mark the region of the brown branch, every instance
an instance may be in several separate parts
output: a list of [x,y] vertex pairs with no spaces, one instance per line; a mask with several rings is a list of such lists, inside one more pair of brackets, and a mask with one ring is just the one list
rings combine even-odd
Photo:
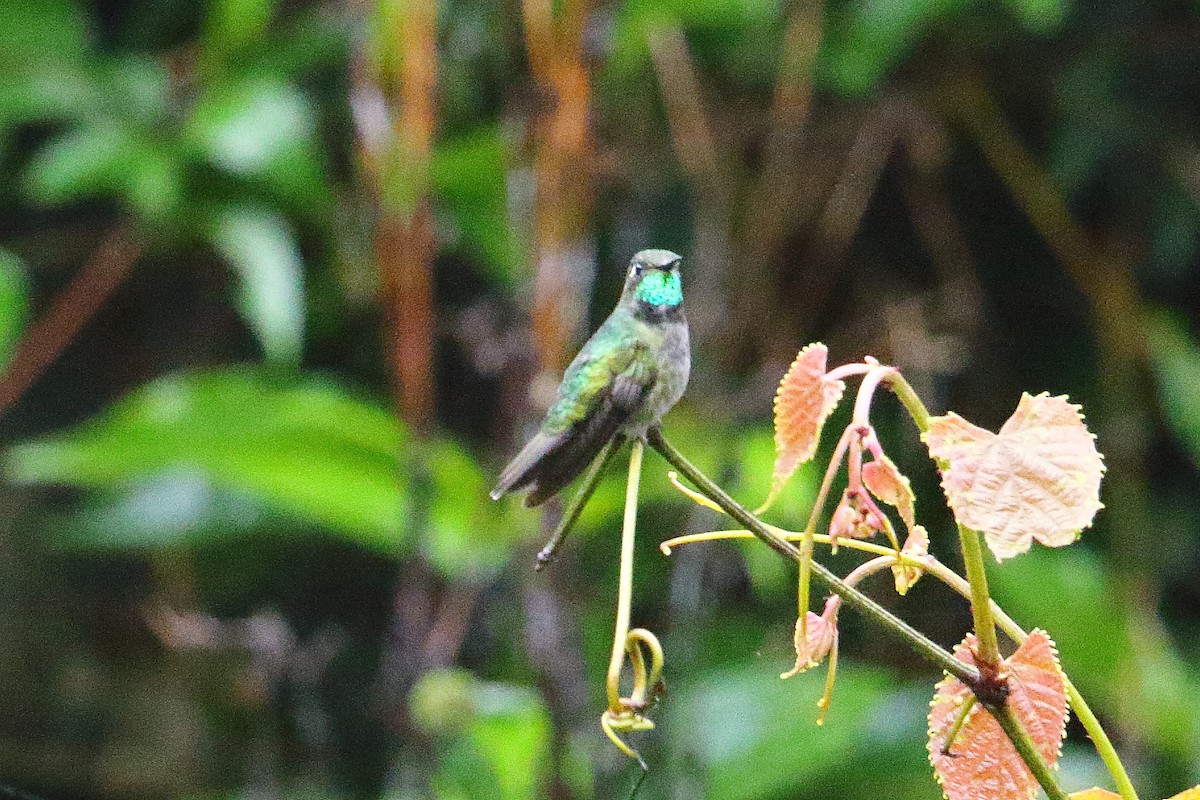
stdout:
[[415,2],[402,4],[393,31],[387,32],[399,42],[399,57],[381,75],[370,75],[361,53],[351,61],[351,106],[356,126],[358,153],[363,170],[373,185],[380,208],[373,245],[387,321],[386,337],[396,406],[402,417],[418,432],[428,431],[433,422],[434,405],[433,356],[434,308],[432,265],[436,247],[428,189],[428,173],[436,124],[437,57],[436,44],[436,3]]
[[950,117],[966,129],[1053,254],[1092,303],[1100,333],[1113,353],[1137,359],[1144,350],[1144,335],[1139,326],[1131,324],[1142,312],[1128,260],[1101,251],[1074,217],[1061,190],[1026,150],[1008,124],[991,94],[976,75],[955,72],[959,77],[938,93]]
[[711,125],[705,112],[699,80],[682,31],[677,24],[664,20],[648,33],[649,49],[667,113],[667,118],[676,155],[683,170],[700,192],[710,192],[719,189],[724,182],[716,147],[711,131]]
[[527,0],[523,5],[527,41],[534,78],[551,102],[536,124],[533,260],[536,266],[532,312],[532,333],[543,374],[555,375],[564,368],[584,309],[578,290],[581,280],[581,241],[587,228],[587,216],[591,203],[589,120],[590,84],[584,61],[583,37],[587,6],[583,0],[566,3],[563,25],[556,24],[550,4],[542,0]]
[[397,408],[404,419],[416,432],[427,432],[432,423],[434,403],[433,360],[433,336],[434,326],[432,272],[432,260],[435,249],[431,211],[426,200],[409,218],[385,212],[379,221],[375,236],[374,252],[382,274],[387,312],[389,346]]
[[0,415],[5,414],[36,382],[102,307],[131,271],[142,254],[143,246],[127,223],[121,222],[108,232],[89,260],[53,302],[49,310],[30,330],[20,344],[8,369],[0,380]]
[[760,222],[750,235],[775,243],[782,237],[785,213],[780,210],[788,205],[779,201],[794,190],[796,170],[788,168],[788,163],[796,160],[800,142],[810,114],[813,82],[817,59],[823,37],[823,2],[819,0],[795,0],[788,15],[770,115],[771,125],[765,140],[763,165],[750,195],[750,219]]

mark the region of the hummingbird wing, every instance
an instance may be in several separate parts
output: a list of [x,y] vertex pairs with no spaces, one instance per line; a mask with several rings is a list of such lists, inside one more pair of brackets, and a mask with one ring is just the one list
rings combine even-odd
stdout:
[[532,487],[524,503],[531,507],[542,503],[576,478],[590,463],[642,404],[657,378],[657,370],[644,343],[637,343],[597,357],[579,360],[568,370],[559,389],[559,399],[549,411],[541,429],[503,471],[491,495],[495,500],[507,492]]

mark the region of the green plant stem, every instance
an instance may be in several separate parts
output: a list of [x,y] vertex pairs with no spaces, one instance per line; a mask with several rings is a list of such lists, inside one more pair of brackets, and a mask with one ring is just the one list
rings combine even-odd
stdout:
[[925,433],[929,428],[931,416],[924,404],[911,386],[898,370],[893,369],[885,376],[884,380],[896,395],[910,415],[920,432]]
[[1050,800],[1069,800],[1068,795],[1059,785],[1052,771],[1037,749],[1029,735],[1011,707],[1007,705],[996,706],[986,705],[987,710],[991,713],[1014,746],[1018,754],[1029,769]]
[[631,447],[623,522],[619,580],[618,605],[613,645],[606,685],[609,710],[616,716],[625,711],[620,699],[619,682],[627,643],[630,621],[633,575],[633,562],[636,522],[638,506],[638,493],[644,446],[641,440],[635,439]]
[[[913,649],[936,665],[969,685],[978,683],[979,674],[976,669],[959,661],[948,651],[856,589],[848,585],[822,564],[813,560],[812,572],[847,604],[869,617],[896,636],[905,640]],[[782,556],[798,563],[802,563],[802,555],[799,549],[775,532],[733,499],[719,486],[705,475],[663,437],[660,430],[656,428],[648,432],[648,443],[725,512],[740,523]]]
[[537,555],[535,561],[535,571],[540,571],[553,561],[557,551],[578,519],[584,507],[594,492],[605,468],[624,441],[624,437],[617,435],[607,443],[589,467],[578,490],[564,511],[559,522],[547,543]]
[[[987,581],[985,565],[979,533],[959,524],[958,529],[966,575],[971,587],[970,598],[974,629],[978,644],[977,663],[989,677],[994,678],[1001,660]],[[922,434],[928,431],[931,417],[923,402],[899,371],[889,368],[882,378],[897,396]],[[944,470],[947,465],[939,463],[939,467]]]
[[991,611],[991,601],[987,582],[984,558],[979,533],[962,525],[957,524],[966,574],[970,587],[971,610],[978,647],[976,655],[981,671],[988,671],[993,678],[997,674],[1001,660],[995,623]]
[[[848,605],[854,607],[897,637],[903,639],[916,651],[970,687],[980,686],[980,672],[966,665],[910,625],[843,581],[819,562],[812,560],[812,572]],[[648,432],[648,443],[729,515],[744,525],[757,537],[783,556],[799,563],[803,557],[797,548],[767,526],[734,500],[719,486],[696,468],[663,437],[660,429],[654,428]],[[1018,753],[1051,800],[1069,800],[1050,769],[1009,707],[1002,705],[995,707],[985,703],[1013,744]],[[990,620],[990,598],[987,603]]]

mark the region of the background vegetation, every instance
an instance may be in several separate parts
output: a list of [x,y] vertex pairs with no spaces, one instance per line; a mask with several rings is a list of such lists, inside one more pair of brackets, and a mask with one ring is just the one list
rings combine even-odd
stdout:
[[[834,364],[872,354],[900,367],[932,406],[995,428],[1025,390],[1065,393],[1084,405],[1109,467],[1100,522],[1077,548],[1039,552],[991,569],[995,595],[1023,624],[1047,627],[1149,797],[1200,782],[1200,501],[1200,134],[1200,11],[1182,0],[829,0],[508,1],[0,0],[0,338],[3,469],[0,509],[0,782],[49,798],[626,797],[635,769],[603,740],[597,725],[615,601],[620,476],[604,484],[558,564],[534,575],[540,515],[485,499],[495,473],[524,437],[581,337],[609,311],[631,252],[650,245],[681,251],[695,345],[692,387],[665,427],[676,445],[750,504],[764,497],[771,465],[770,399],[777,379],[802,343],[826,340]],[[661,460],[648,457],[633,619],[667,635],[669,695],[641,749],[653,767],[644,798],[936,798],[922,742],[932,677],[927,666],[843,614],[844,665],[826,726],[813,726],[821,676],[776,679],[792,663],[790,573],[761,544],[692,546],[664,559],[656,541],[716,522],[669,490]],[[965,604],[926,580],[895,606],[945,645],[957,642],[970,621]],[[899,415],[881,430],[930,509],[939,495],[921,447]],[[1062,766],[1069,789],[1105,782],[1098,763],[1074,726]],[[806,471],[770,517],[797,526],[812,487]],[[953,565],[954,536],[946,515],[932,547]]]

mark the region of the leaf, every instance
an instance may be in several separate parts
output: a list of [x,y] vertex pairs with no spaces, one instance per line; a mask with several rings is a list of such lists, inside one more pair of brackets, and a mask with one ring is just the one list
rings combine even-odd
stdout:
[[101,490],[88,497],[77,512],[51,516],[52,545],[68,550],[128,552],[151,551],[182,545],[210,545],[223,540],[252,535],[294,520],[268,511],[265,503],[233,491],[216,489],[210,481],[192,468],[163,471],[114,490]]
[[447,439],[437,439],[425,443],[423,455],[433,486],[433,496],[430,502],[428,530],[421,540],[421,547],[431,565],[449,579],[458,583],[486,581],[505,567],[514,544],[529,533],[533,522],[527,514],[512,516],[513,503],[493,503],[488,496],[489,482],[468,452],[456,443]]
[[436,669],[421,675],[409,697],[410,714],[418,727],[435,736],[441,753],[433,779],[437,797],[493,797],[499,800],[531,800],[537,796],[541,773],[547,762],[551,728],[549,714],[536,693],[527,687],[481,681],[462,669]]
[[112,191],[119,187],[126,172],[136,164],[141,151],[131,132],[111,120],[95,120],[87,125],[71,130],[56,137],[38,151],[31,161],[25,175],[26,189],[31,198],[38,203],[49,206]]
[[296,86],[276,76],[251,76],[214,84],[205,90],[195,105],[187,125],[186,136],[193,149],[210,162],[232,174],[256,180],[322,222],[332,206],[332,197],[326,180],[322,156],[316,140],[315,112],[307,98]]
[[[401,450],[407,439],[399,421],[389,412],[352,397],[326,380],[274,381],[251,369],[230,369],[167,376],[145,386],[111,406],[103,415],[71,430],[17,446],[9,452],[6,465],[12,478],[20,483],[71,485],[96,490],[141,491],[164,473],[189,474],[214,490],[238,492],[277,512],[318,525],[388,554],[397,553],[403,541],[408,482]],[[163,524],[163,543],[177,537],[172,526]]]
[[275,210],[254,206],[229,206],[218,213],[211,235],[216,248],[234,267],[240,279],[238,309],[256,334],[269,360],[298,363],[302,354],[304,329],[303,266],[293,231],[287,220]]
[[1121,800],[1120,795],[1098,787],[1093,788],[1071,793],[1069,796],[1070,800]]
[[203,39],[205,48],[223,55],[254,44],[263,39],[272,16],[276,10],[279,0],[215,0],[209,4],[204,23]]
[[778,6],[768,0],[628,0],[616,7],[611,56],[605,59],[604,70],[630,81],[640,77],[638,70],[649,60],[648,33],[665,20],[689,30],[705,31],[713,34],[714,46],[723,41],[730,51],[739,55],[738,59],[730,58],[731,62],[752,60],[753,56],[736,46],[747,33],[770,32],[771,26],[777,25]]
[[1028,551],[1034,538],[1046,546],[1058,547],[1073,543],[1102,506],[1099,500],[1099,484],[1105,468],[1092,434],[1086,428],[1079,407],[1060,397],[1023,395],[1015,413],[996,434],[972,424],[954,413],[934,418],[924,438],[933,457],[944,462],[942,486],[959,523],[982,532],[995,557],[1000,560]]
[[1161,402],[1169,425],[1182,444],[1188,451],[1194,464],[1200,465],[1200,347],[1190,335],[1183,321],[1166,313],[1150,315],[1147,327],[1150,358]]
[[915,497],[909,479],[900,472],[891,459],[885,455],[862,465],[862,480],[870,492],[881,501],[897,508],[908,530],[912,531],[915,525]]
[[511,283],[518,258],[518,250],[508,208],[507,166],[510,148],[497,127],[489,127],[452,141],[439,144],[433,153],[430,176],[434,189],[448,208],[461,236],[464,249],[482,261],[494,278],[503,283]]
[[1199,786],[1186,790],[1168,799],[1169,800],[1200,800],[1200,786]]
[[19,259],[7,250],[0,248],[0,371],[6,368],[15,352],[19,340],[24,329],[29,306],[29,288],[23,267]]
[[828,16],[825,35],[822,40],[817,69],[818,82],[844,95],[863,95],[875,89],[921,41],[929,31],[960,13],[968,4],[963,0],[892,0],[885,2],[870,0],[854,0],[836,7]]
[[[929,539],[926,529],[920,525],[914,525],[911,530],[901,550],[901,554],[917,557],[922,557],[928,555]],[[924,573],[922,569],[906,565],[894,564],[891,568],[894,576],[896,592],[902,596],[915,584]]]
[[0,0],[0,52],[4,52],[5,70],[35,71],[46,66],[48,60],[60,62],[81,60],[89,47],[89,34],[86,21],[87,16],[78,3],[71,0],[40,0],[36,4],[23,0]]
[[[947,737],[972,693],[967,686],[948,674],[937,686],[929,715],[929,737],[927,745],[931,763],[948,800],[1031,800],[1038,788],[1037,781],[1021,759],[997,722],[979,703],[975,704],[951,745],[949,753],[943,753]],[[1007,675],[1010,690],[1007,702],[1023,725],[1042,757],[1052,769],[1057,763],[1066,729],[1067,702],[1062,673],[1053,641],[1041,629],[1035,629],[1013,655],[1002,662],[1001,675]],[[955,656],[966,663],[973,664],[974,635],[969,634],[955,650]]]
[[827,616],[808,611],[806,619],[807,636],[805,640],[801,640],[801,630],[800,619],[796,622],[794,632],[794,646],[796,653],[796,660],[792,669],[780,675],[781,679],[790,678],[820,664],[828,654],[837,636],[836,612]]
[[779,384],[774,404],[776,457],[768,496],[756,513],[761,513],[769,508],[799,466],[812,458],[816,451],[824,423],[839,401],[845,388],[844,381],[826,379],[827,347],[820,343],[813,343],[802,349]]
[[1029,31],[1039,34],[1049,34],[1060,28],[1066,16],[1068,4],[1066,0],[1008,0],[1008,5]]

